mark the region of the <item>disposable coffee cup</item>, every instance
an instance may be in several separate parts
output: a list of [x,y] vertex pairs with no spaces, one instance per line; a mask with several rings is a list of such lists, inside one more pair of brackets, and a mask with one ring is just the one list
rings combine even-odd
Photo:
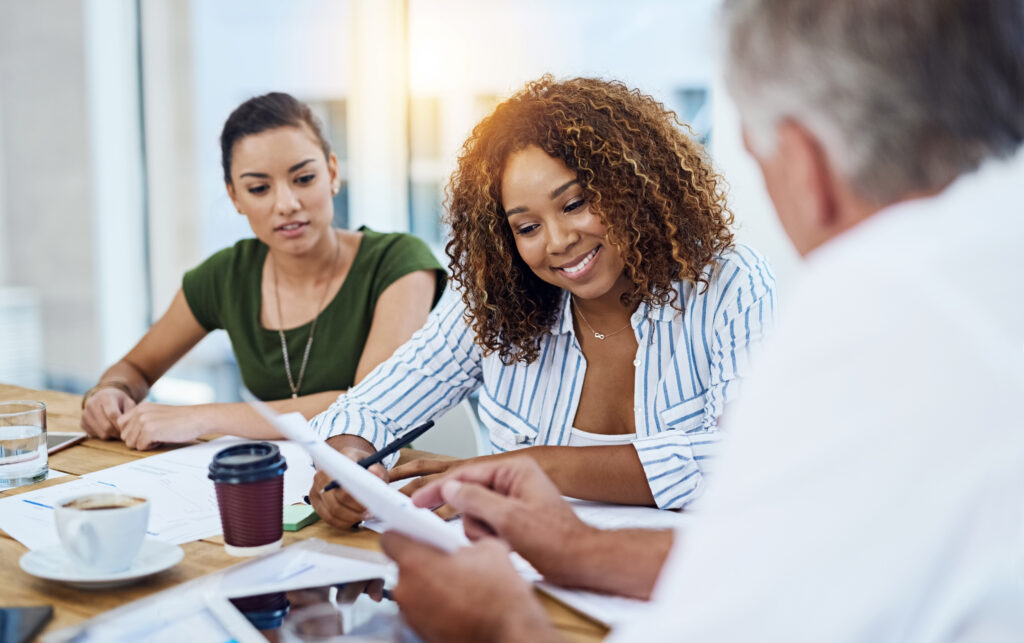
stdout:
[[144,539],[149,517],[149,504],[146,499],[119,493],[93,493],[66,500],[58,504],[55,510],[55,518],[59,537],[64,549],[76,567],[85,572],[100,574],[118,573],[129,569],[137,555]]
[[284,474],[287,464],[278,447],[266,442],[237,444],[219,451],[211,460],[208,477],[214,482],[223,531],[226,552],[231,555],[244,557],[263,555],[279,548],[282,542]]
[[290,603],[285,592],[272,593],[232,599],[228,599],[256,629],[262,631],[275,630],[281,627],[290,609]]

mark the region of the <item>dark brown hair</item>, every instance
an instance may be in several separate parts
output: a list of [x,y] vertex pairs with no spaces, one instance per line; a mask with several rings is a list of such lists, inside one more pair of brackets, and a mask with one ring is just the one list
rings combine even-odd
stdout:
[[280,127],[290,126],[297,127],[307,126],[317,139],[326,158],[330,156],[331,150],[330,145],[322,134],[320,123],[307,105],[286,93],[274,92],[251,98],[240,105],[231,113],[224,125],[220,138],[224,178],[226,183],[231,184],[231,164],[234,145],[244,137]]
[[538,356],[540,339],[554,323],[562,290],[539,279],[520,257],[502,206],[500,187],[505,163],[510,155],[534,144],[575,172],[587,202],[608,229],[608,239],[621,256],[633,288],[622,296],[624,305],[679,305],[673,281],[686,280],[708,286],[703,271],[717,255],[732,245],[732,215],[726,206],[724,182],[714,171],[704,149],[681,128],[674,114],[651,97],[618,82],[581,78],[558,82],[546,74],[505,101],[476,126],[462,148],[457,167],[446,189],[446,220],[453,232],[446,248],[454,280],[459,284],[469,321],[485,353],[497,352],[505,363],[534,361]]

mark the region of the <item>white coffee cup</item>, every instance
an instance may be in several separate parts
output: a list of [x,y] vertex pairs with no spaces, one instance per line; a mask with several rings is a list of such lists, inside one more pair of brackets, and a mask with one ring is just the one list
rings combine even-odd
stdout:
[[55,511],[56,524],[62,545],[74,564],[84,571],[95,573],[117,573],[129,569],[139,550],[147,530],[149,515],[149,504],[146,499],[118,493],[95,493],[68,499],[58,505]]

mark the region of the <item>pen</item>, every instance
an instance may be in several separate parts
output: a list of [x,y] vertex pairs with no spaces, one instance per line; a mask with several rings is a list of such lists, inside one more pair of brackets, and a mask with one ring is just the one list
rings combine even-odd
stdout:
[[[411,430],[403,436],[399,438],[387,445],[382,449],[371,455],[358,461],[359,466],[366,468],[378,463],[386,457],[396,452],[410,443],[429,429],[434,426],[434,421],[427,421],[427,422]],[[338,481],[332,481],[321,490],[321,494],[328,492],[339,487]]]

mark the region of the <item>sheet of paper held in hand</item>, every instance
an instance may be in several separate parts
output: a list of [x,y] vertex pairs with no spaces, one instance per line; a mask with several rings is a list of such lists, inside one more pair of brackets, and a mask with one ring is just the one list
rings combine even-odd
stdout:
[[[208,466],[215,452],[241,440],[232,436],[181,448],[91,473],[65,483],[0,499],[0,528],[30,549],[37,549],[59,543],[52,508],[64,500],[83,494],[115,491],[148,498],[151,506],[148,535],[165,541],[180,544],[217,535],[222,532],[214,485],[207,477]],[[289,463],[285,475],[284,504],[298,503],[310,489],[314,472],[310,458],[303,448],[289,441],[275,441]]]
[[[557,586],[544,580],[531,564],[514,551],[510,556],[511,562],[521,576],[558,600],[602,623],[612,627],[631,618],[635,618],[638,611],[646,606],[648,602],[637,599]],[[565,498],[581,521],[601,529],[672,529],[683,527],[692,517],[691,512],[682,513],[645,507],[608,504],[566,497]],[[364,522],[363,527],[383,533],[387,527],[380,521],[372,519]],[[455,533],[464,533],[461,518],[446,521],[446,526]],[[396,491],[409,483],[412,479],[403,479],[390,484]]]
[[452,551],[469,543],[463,533],[454,531],[439,517],[430,510],[416,507],[409,497],[392,488],[386,483],[318,438],[301,413],[277,414],[266,405],[255,401],[249,403],[263,415],[285,436],[305,448],[318,468],[324,471],[339,483],[341,487],[360,503],[390,530],[394,530],[446,551]]

